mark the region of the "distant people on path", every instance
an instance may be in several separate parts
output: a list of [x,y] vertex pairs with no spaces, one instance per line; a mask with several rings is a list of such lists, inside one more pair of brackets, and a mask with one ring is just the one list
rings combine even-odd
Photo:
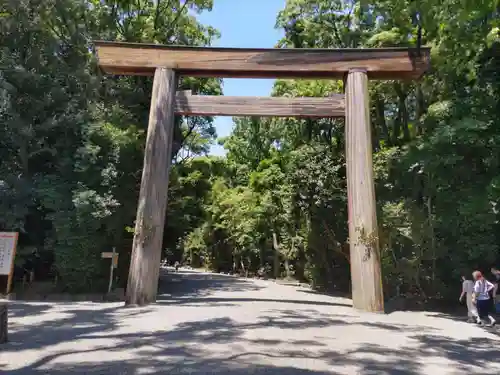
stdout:
[[468,323],[481,323],[478,315],[477,310],[473,302],[474,284],[473,280],[468,279],[464,276],[462,276],[462,291],[460,295],[459,300],[461,303],[466,296],[466,304],[468,312]]
[[494,326],[496,322],[492,315],[491,316],[494,306],[493,299],[491,295],[494,289],[494,285],[483,277],[482,273],[479,271],[474,271],[472,275],[475,282],[474,286],[473,301],[476,307],[478,313],[479,319],[478,323],[483,325],[486,318],[489,318],[490,326]]
[[176,273],[177,272],[180,266],[180,265],[179,261],[176,261],[174,265],[175,269]]

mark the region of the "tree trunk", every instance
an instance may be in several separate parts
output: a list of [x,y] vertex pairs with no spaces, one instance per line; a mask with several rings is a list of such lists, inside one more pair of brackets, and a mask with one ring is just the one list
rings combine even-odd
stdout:
[[398,97],[398,107],[399,115],[401,122],[401,126],[403,130],[403,140],[407,142],[411,138],[408,121],[409,121],[407,108],[406,103],[407,94],[405,93],[401,84],[397,82],[394,86],[396,90]]
[[0,344],[6,343],[8,340],[8,304],[1,301],[0,306]]
[[387,146],[392,146],[392,141],[391,136],[385,117],[385,106],[384,101],[382,98],[378,97],[377,96],[375,104],[376,116],[376,121],[380,126],[386,142]]
[[351,273],[353,307],[358,309],[371,312],[383,312],[384,309],[378,234],[373,176],[371,137],[371,129],[369,115],[368,80],[366,71],[357,69],[349,72],[347,77],[346,98],[346,149],[349,227]]
[[288,279],[292,278],[291,277],[290,263],[288,257],[285,256],[284,259],[284,265],[286,273],[286,278]]
[[243,273],[245,276],[246,277],[247,277],[247,273],[246,269],[244,265],[244,263],[242,259],[240,259],[240,265],[242,269]]
[[143,305],[155,302],[156,298],[159,274],[167,199],[172,144],[174,113],[174,103],[177,81],[175,72],[170,69],[158,68],[155,73],[144,159],[144,163],[140,190],[132,252],[125,305]]
[[[432,291],[436,292],[435,284],[436,276],[436,262],[437,264],[436,247],[434,229],[434,225],[432,209],[432,199],[430,195],[430,189],[427,190],[429,195],[427,199],[427,215],[429,231],[430,240],[431,244],[432,258],[432,276],[431,274]],[[431,176],[429,175],[428,180],[428,184],[430,188],[431,185]]]
[[275,279],[278,279],[280,275],[280,256],[279,247],[277,239],[277,236],[275,232],[272,233],[273,242],[274,254],[275,254],[274,259],[274,275]]
[[423,92],[421,87],[421,83],[417,83],[416,86],[416,115],[417,131],[417,135],[421,135],[423,132],[421,121],[422,116],[424,115],[426,111],[425,108],[425,104]]
[[247,275],[244,277],[248,278],[250,270],[251,270],[252,264],[251,257],[249,256],[247,256],[247,263],[248,261],[246,269],[246,271],[245,275]]

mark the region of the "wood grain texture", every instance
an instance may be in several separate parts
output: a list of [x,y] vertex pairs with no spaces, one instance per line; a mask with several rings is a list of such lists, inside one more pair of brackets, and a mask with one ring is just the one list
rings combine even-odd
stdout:
[[95,45],[100,66],[105,73],[125,75],[152,75],[157,67],[164,67],[174,69],[181,75],[209,77],[272,78],[342,78],[351,69],[360,67],[366,69],[370,78],[377,79],[415,79],[422,75],[429,65],[429,48],[421,47],[420,54],[414,49],[402,48],[368,49],[247,49],[173,46],[95,41]]
[[319,98],[309,97],[288,98],[286,97],[254,97],[236,96],[238,97],[223,96],[189,95],[189,92],[181,91],[176,93],[175,108],[175,113],[179,115],[227,116],[247,116],[278,117],[320,118],[327,117],[345,117],[345,102],[343,94],[336,94],[332,96]]
[[375,195],[373,175],[371,125],[369,115],[368,79],[366,72],[359,70],[353,70],[347,75],[346,92],[346,150],[349,234],[353,308],[371,312],[383,312],[384,308],[379,245]]
[[125,301],[126,305],[143,305],[154,302],[156,298],[166,209],[173,134],[174,116],[174,102],[177,80],[175,72],[169,69],[159,68],[155,72],[144,158],[143,170],[139,198],[128,282]]

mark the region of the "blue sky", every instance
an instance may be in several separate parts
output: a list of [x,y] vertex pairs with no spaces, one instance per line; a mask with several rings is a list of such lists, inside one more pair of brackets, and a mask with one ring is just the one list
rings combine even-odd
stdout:
[[[221,38],[213,44],[218,47],[261,48],[272,48],[283,35],[283,31],[274,29],[277,13],[284,8],[285,0],[214,0],[213,11],[205,12],[198,16],[199,21],[204,24],[214,26],[221,34]],[[223,88],[224,95],[233,96],[269,96],[274,80],[264,79],[224,79]],[[218,136],[223,137],[230,134],[233,124],[231,117],[218,117],[214,119]],[[213,145],[209,154],[214,155],[224,155],[224,150],[221,146]]]

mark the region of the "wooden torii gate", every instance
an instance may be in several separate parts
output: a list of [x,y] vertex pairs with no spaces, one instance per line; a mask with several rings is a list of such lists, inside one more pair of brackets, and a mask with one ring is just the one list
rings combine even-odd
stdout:
[[[372,145],[369,112],[368,79],[407,80],[418,79],[429,66],[429,49],[388,48],[378,49],[246,49],[172,46],[96,41],[95,45],[101,69],[107,74],[126,75],[154,75],[154,80],[132,254],[126,297],[126,305],[143,305],[156,301],[167,198],[174,119],[175,115],[207,115],[306,117],[346,117],[346,148],[349,234],[353,306],[357,309],[374,312],[384,312],[381,271],[372,164]],[[275,98],[201,96],[177,91],[177,78],[182,75],[202,77],[340,79],[345,79],[345,93],[323,98]]]

